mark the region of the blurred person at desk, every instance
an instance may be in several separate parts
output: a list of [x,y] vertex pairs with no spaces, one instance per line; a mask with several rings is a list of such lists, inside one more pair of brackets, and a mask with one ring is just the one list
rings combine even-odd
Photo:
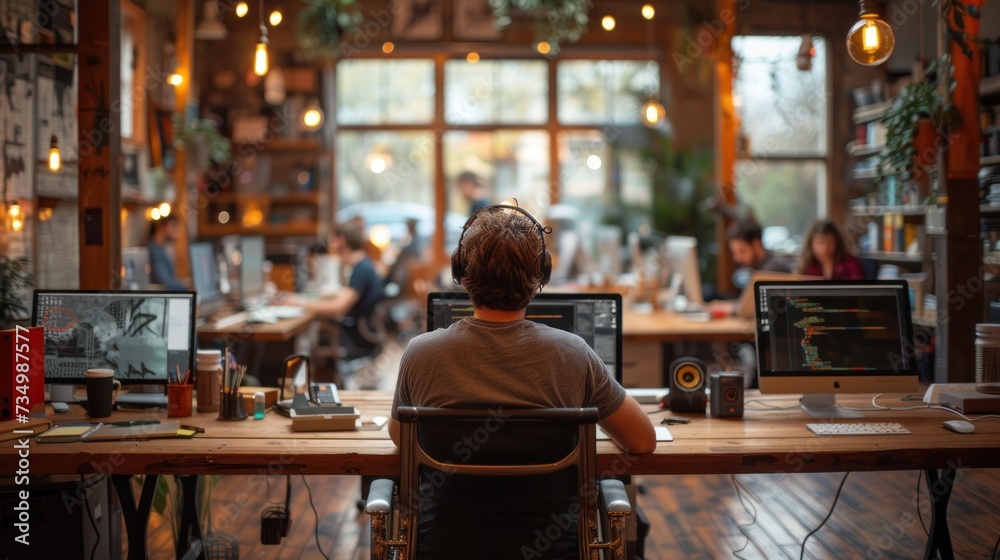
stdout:
[[549,232],[523,210],[497,204],[479,211],[467,222],[453,260],[456,280],[470,295],[474,315],[455,322],[449,327],[412,338],[401,359],[389,428],[390,437],[399,445],[399,426],[395,418],[398,406],[463,407],[561,408],[594,407],[599,410],[599,424],[620,448],[635,454],[651,453],[656,447],[655,432],[646,414],[608,372],[601,358],[578,336],[525,319],[526,309],[533,296],[549,281],[552,261],[543,236]]
[[487,186],[481,177],[475,173],[470,171],[464,171],[458,175],[455,181],[459,192],[463,199],[470,205],[469,214],[473,214],[483,208],[489,206],[490,203]]
[[151,222],[149,235],[148,246],[150,270],[150,283],[161,286],[167,290],[177,291],[189,289],[189,285],[177,277],[173,260],[166,245],[174,243],[177,237],[179,228],[179,221],[176,215],[172,214]]
[[828,218],[814,220],[807,229],[803,239],[803,247],[801,257],[797,269],[797,273],[821,277],[828,280],[862,280],[866,278],[860,259],[851,253],[845,238],[838,225]]
[[[763,232],[761,226],[752,220],[744,219],[732,223],[727,231],[728,242],[733,261],[741,267],[734,275],[734,283],[738,274],[749,277],[748,271],[761,271],[791,273],[793,269],[793,265],[779,256],[773,254],[762,245]],[[708,303],[708,311],[715,317],[732,316],[736,310],[736,300],[716,300]],[[746,286],[742,289],[752,289],[752,286]]]
[[293,295],[287,298],[287,305],[300,305],[321,317],[334,320],[339,326],[339,345],[342,349],[341,357],[348,359],[373,354],[379,345],[366,334],[377,328],[371,323],[377,307],[383,298],[383,280],[366,250],[367,240],[364,234],[364,224],[357,219],[334,226],[331,251],[338,255],[341,269],[348,278],[347,282],[333,293],[318,299],[309,299]]

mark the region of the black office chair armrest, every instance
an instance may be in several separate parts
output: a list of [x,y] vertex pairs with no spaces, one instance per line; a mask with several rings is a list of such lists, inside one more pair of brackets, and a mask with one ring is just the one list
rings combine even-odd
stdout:
[[394,488],[394,482],[389,479],[376,479],[371,484],[365,508],[365,512],[370,515],[381,514],[387,514],[391,511]]
[[622,481],[615,479],[605,479],[599,481],[600,487],[600,493],[602,501],[602,510],[610,515],[630,515],[632,511],[631,505],[623,483]]

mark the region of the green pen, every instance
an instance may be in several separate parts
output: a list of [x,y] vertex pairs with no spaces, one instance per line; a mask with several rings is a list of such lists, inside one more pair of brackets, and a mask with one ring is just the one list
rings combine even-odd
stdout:
[[157,419],[139,419],[141,420],[119,421],[114,421],[109,424],[116,427],[129,427],[143,425],[159,424],[161,422]]

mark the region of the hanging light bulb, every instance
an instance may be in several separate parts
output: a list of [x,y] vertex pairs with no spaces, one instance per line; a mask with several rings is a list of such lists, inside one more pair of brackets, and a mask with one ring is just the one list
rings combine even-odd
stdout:
[[322,125],[324,118],[323,112],[319,105],[318,99],[312,97],[303,111],[301,119],[302,125],[304,129],[311,132],[319,129]]
[[235,8],[235,12],[238,17],[241,18],[245,17],[248,13],[248,6],[245,1],[241,1],[236,4]]
[[269,21],[272,26],[277,26],[281,23],[283,18],[282,14],[279,10],[275,10],[270,13],[269,17]]
[[666,112],[664,106],[655,99],[650,99],[641,107],[641,115],[642,123],[648,127],[655,127],[664,119]]
[[647,20],[651,20],[655,15],[655,9],[653,5],[647,3],[642,6],[641,11],[642,16]]
[[48,166],[51,171],[55,172],[59,170],[61,166],[61,156],[56,135],[51,135],[50,146],[48,157]]
[[261,35],[255,49],[253,71],[258,76],[264,76],[268,71],[268,44],[267,31],[266,27],[262,25],[261,28]]
[[183,82],[183,76],[176,72],[169,75],[167,79],[168,83],[174,86],[180,86]]
[[171,206],[168,202],[164,202],[159,205],[158,209],[161,217],[166,217],[170,215],[171,211]]
[[881,19],[876,9],[876,2],[872,0],[860,0],[860,20],[852,26],[847,36],[847,46],[850,57],[860,64],[868,66],[873,66],[881,64],[886,61],[893,52],[895,41],[894,34],[890,25]]
[[616,20],[613,16],[609,15],[605,15],[602,19],[601,23],[603,28],[607,31],[612,31],[616,26]]

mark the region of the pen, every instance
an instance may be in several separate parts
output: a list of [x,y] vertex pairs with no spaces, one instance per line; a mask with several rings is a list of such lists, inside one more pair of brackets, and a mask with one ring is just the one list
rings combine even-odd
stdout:
[[200,427],[188,425],[180,425],[180,428],[183,429],[191,430],[197,433],[205,433],[205,429]]
[[139,420],[121,421],[116,421],[110,422],[110,425],[117,427],[129,427],[133,426],[144,425],[158,424],[161,422],[157,419],[143,419]]

